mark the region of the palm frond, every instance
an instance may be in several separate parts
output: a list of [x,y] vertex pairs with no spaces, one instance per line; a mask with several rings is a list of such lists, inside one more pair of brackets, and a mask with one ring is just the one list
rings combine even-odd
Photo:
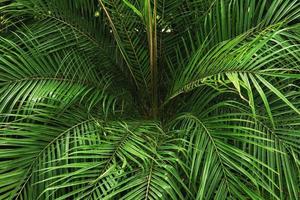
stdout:
[[90,0],[0,0],[0,200],[60,200],[71,199],[78,200],[117,199],[174,200],[231,199],[276,200],[287,199],[298,200],[300,196],[300,89],[299,85],[300,55],[300,3],[295,0]]

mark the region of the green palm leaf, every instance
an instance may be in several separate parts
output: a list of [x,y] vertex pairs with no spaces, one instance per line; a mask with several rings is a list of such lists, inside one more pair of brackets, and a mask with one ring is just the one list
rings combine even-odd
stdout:
[[0,200],[81,200],[116,199],[177,200],[228,199],[297,200],[300,196],[300,90],[299,84],[300,56],[300,3],[295,0],[88,0],[0,0]]

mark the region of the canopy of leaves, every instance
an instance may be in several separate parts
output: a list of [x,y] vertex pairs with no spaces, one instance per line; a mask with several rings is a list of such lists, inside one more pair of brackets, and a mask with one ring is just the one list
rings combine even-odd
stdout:
[[298,0],[0,0],[0,200],[20,199],[25,200],[80,200],[117,199],[176,200],[229,199],[296,200],[300,198],[300,4]]

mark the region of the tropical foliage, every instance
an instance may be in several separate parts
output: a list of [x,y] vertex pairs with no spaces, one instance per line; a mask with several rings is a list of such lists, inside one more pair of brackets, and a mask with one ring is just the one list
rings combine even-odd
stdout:
[[149,199],[183,200],[220,199],[286,199],[293,200],[300,199],[300,4],[299,0],[0,0],[0,199],[44,200]]

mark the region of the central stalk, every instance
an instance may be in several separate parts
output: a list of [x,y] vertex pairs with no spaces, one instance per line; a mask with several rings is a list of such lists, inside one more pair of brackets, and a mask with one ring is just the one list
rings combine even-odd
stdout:
[[151,81],[151,87],[150,85],[151,91],[151,111],[152,117],[157,118],[158,114],[158,78],[157,59],[157,24],[156,20],[157,12],[157,0],[154,0],[153,7],[153,9],[151,9],[151,2],[152,1],[148,0],[148,18],[147,29],[150,58]]

